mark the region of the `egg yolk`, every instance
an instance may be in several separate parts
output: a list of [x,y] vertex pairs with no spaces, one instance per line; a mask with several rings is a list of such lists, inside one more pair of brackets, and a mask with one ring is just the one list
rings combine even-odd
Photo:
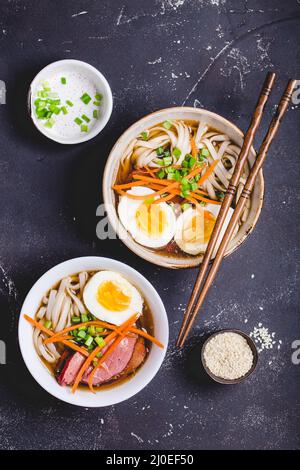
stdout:
[[186,242],[191,243],[201,242],[207,244],[211,236],[215,222],[215,217],[208,211],[204,211],[192,217],[192,219],[188,221],[188,226],[184,228],[183,238]]
[[138,228],[148,235],[154,237],[161,235],[165,230],[167,226],[167,220],[166,216],[164,212],[158,204],[141,204],[137,210],[135,215]]
[[125,310],[129,307],[131,300],[131,296],[126,293],[115,283],[111,281],[105,281],[98,287],[97,298],[98,303],[108,310],[115,312],[119,312]]

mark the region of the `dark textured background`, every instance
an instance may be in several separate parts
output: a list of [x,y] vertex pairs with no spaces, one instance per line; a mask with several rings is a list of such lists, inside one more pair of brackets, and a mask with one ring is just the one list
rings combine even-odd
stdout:
[[[1,339],[7,341],[7,365],[0,366],[0,447],[6,449],[97,449],[300,448],[299,417],[300,413],[299,378],[300,367],[291,364],[291,342],[300,337],[299,324],[299,180],[299,107],[291,106],[265,165],[266,194],[264,208],[255,232],[239,250],[226,260],[206,301],[191,340],[182,352],[175,350],[174,343],[184,306],[189,296],[196,271],[168,271],[147,263],[133,255],[118,241],[98,241],[95,234],[97,206],[101,199],[101,176],[109,150],[119,135],[132,123],[145,114],[163,107],[185,104],[203,107],[221,114],[245,130],[258,92],[267,70],[278,71],[278,79],[259,136],[265,132],[271,114],[288,77],[299,78],[300,40],[299,35],[300,3],[295,0],[237,1],[215,0],[116,0],[112,1],[0,0],[0,78],[7,84],[7,104],[0,106],[1,139],[0,152],[0,285]],[[29,288],[45,270],[66,259],[84,255],[103,255],[127,262],[146,276],[159,291],[168,311],[171,339],[167,357],[159,373],[147,388],[133,398],[117,406],[95,410],[80,409],[57,401],[41,389],[26,370],[18,349],[16,328],[19,309]],[[100,69],[109,81],[114,95],[114,107],[112,117],[104,131],[92,141],[78,146],[66,147],[49,141],[36,131],[26,115],[25,98],[30,81],[41,68],[52,61],[65,58],[77,58],[88,62]],[[237,327],[249,332],[260,322],[275,334],[275,349],[261,352],[257,372],[247,381],[239,386],[227,387],[211,383],[193,368],[191,351],[208,333],[222,327]]]

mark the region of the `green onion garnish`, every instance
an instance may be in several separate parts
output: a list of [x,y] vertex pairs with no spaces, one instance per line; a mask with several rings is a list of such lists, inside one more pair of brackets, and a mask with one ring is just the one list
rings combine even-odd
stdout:
[[74,316],[71,318],[71,322],[74,323],[80,323],[81,321],[80,317],[76,316]]
[[100,93],[98,93],[95,95],[95,99],[98,101],[100,101],[103,97],[104,96]]
[[173,150],[173,155],[178,158],[182,155],[181,154],[180,148],[179,150],[176,146]]
[[93,118],[97,119],[98,117],[98,110],[93,110]]
[[64,86],[67,82],[65,77],[61,77],[61,82]]
[[161,170],[156,173],[158,174],[156,174],[158,178],[163,179],[165,177],[166,173],[162,168]]
[[85,345],[89,347],[89,345],[90,347],[93,341],[93,337],[89,335],[88,335],[85,342]]
[[87,117],[84,113],[81,117],[85,122],[89,123],[90,121],[90,119],[88,117],[88,115]]
[[101,106],[101,102],[97,101],[94,101],[93,104],[98,107]]
[[145,131],[141,133],[142,140],[147,141],[148,139],[149,133],[146,131]]
[[91,100],[92,99],[88,93],[84,93],[81,97],[80,99],[84,102],[83,103],[87,105]]
[[172,162],[172,157],[164,157],[163,160],[165,166],[167,166],[171,164]]
[[196,162],[196,159],[193,157],[192,156],[189,160],[188,164],[190,168],[192,168]]
[[209,149],[202,149],[201,151],[201,155],[204,157],[208,157],[210,154],[208,150]]
[[45,328],[49,329],[50,328],[51,328],[52,323],[51,320],[47,320],[47,322],[46,320],[44,324]]
[[66,104],[71,107],[73,107],[74,106],[72,102],[70,100],[66,100]]
[[84,124],[82,124],[81,127],[81,132],[88,132],[88,126]]
[[150,197],[144,200],[144,203],[147,204],[152,204],[154,202],[155,198],[153,195],[152,197]]
[[45,127],[50,128],[52,128],[55,123],[55,122],[54,120],[50,118],[45,124]]
[[160,156],[164,153],[164,149],[161,147],[159,147],[156,151],[157,155]]
[[81,314],[81,319],[82,323],[90,321],[89,320],[88,315],[86,314]]
[[61,109],[64,115],[68,114],[68,111],[66,107],[64,106],[62,106]]
[[182,210],[184,211],[190,208],[191,207],[189,203],[185,203],[181,205]]
[[96,345],[100,346],[105,344],[105,339],[104,341],[103,337],[97,336],[94,339],[94,341],[98,344]]
[[74,120],[75,123],[79,125],[81,125],[83,121],[78,117],[77,116]]
[[196,183],[192,183],[190,184],[190,188],[192,191],[196,191],[194,190],[198,189],[198,184]]
[[165,122],[164,120],[163,126],[165,129],[169,129],[171,128],[173,124],[172,125],[172,121],[168,120],[166,120]]
[[80,330],[77,334],[77,337],[84,339],[85,339],[86,335],[86,332],[84,330]]

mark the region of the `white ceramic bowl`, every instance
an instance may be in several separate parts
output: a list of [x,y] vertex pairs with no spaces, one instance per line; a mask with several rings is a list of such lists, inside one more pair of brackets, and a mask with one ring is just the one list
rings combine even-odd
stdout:
[[[154,287],[142,275],[132,268],[116,260],[100,257],[81,257],[62,262],[48,271],[33,285],[24,302],[19,319],[19,342],[22,355],[26,365],[32,375],[41,386],[52,395],[59,399],[72,404],[85,407],[99,407],[116,404],[131,397],[140,391],[151,381],[158,371],[164,359],[168,345],[169,329],[167,315],[161,299]],[[24,318],[24,314],[34,317],[43,296],[53,286],[64,277],[83,270],[103,270],[116,270],[138,288],[148,303],[153,316],[155,337],[163,343],[166,348],[162,349],[153,345],[145,363],[131,379],[108,389],[99,390],[95,394],[79,389],[72,395],[70,387],[63,387],[59,385],[38,356],[33,344],[32,327]]]
[[[221,116],[204,109],[185,107],[175,107],[157,111],[146,116],[136,122],[124,132],[115,144],[110,153],[107,161],[103,177],[103,193],[105,206],[109,220],[114,230],[130,250],[139,256],[155,264],[170,268],[184,268],[197,266],[202,262],[203,254],[192,257],[184,258],[164,255],[147,248],[137,243],[129,234],[125,229],[119,220],[116,208],[116,204],[115,193],[111,188],[115,181],[119,166],[120,160],[126,148],[131,140],[137,136],[144,130],[166,120],[200,120],[205,122],[214,128],[227,134],[237,145],[242,146],[244,136],[241,130],[231,122]],[[226,253],[227,256],[236,249],[244,242],[255,226],[260,214],[263,202],[264,192],[264,182],[262,170],[260,171],[251,196],[251,207],[249,215],[246,221],[229,244]],[[252,166],[256,155],[253,146],[250,151],[249,160],[250,166]]]
[[[42,134],[55,141],[62,144],[77,144],[91,139],[98,135],[106,125],[112,113],[113,101],[111,89],[106,79],[96,68],[89,64],[82,61],[71,59],[66,59],[51,63],[41,70],[35,77],[30,86],[28,97],[28,102],[29,110],[33,123]],[[103,104],[99,110],[99,117],[87,133],[83,133],[76,137],[64,137],[55,134],[45,126],[43,122],[37,118],[34,109],[34,102],[41,83],[48,80],[50,76],[58,73],[69,72],[67,71],[80,73],[84,77],[91,81],[97,90],[103,94]]]

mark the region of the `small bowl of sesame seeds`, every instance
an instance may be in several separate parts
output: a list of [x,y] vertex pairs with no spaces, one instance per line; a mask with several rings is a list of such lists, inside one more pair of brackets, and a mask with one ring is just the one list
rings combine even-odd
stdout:
[[208,375],[215,381],[222,384],[238,384],[250,376],[255,369],[258,361],[258,353],[254,341],[245,333],[236,329],[227,329],[218,331],[208,337],[203,345],[201,353],[201,358],[203,366]]

